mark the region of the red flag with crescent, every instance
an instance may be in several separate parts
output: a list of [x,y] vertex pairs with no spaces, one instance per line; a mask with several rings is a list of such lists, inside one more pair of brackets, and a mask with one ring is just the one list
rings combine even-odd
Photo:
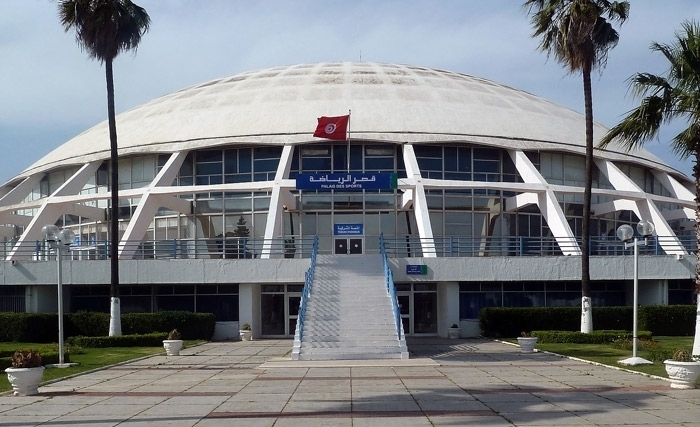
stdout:
[[331,117],[323,116],[318,118],[318,124],[313,136],[316,137],[334,140],[347,140],[347,130],[349,119],[349,115],[345,115],[343,116]]

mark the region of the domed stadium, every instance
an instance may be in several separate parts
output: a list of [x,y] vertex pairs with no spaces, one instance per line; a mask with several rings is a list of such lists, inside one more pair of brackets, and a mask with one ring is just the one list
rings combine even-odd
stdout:
[[[117,115],[119,154],[119,247],[122,312],[172,310],[215,312],[219,336],[247,321],[257,337],[289,337],[295,334],[300,301],[312,252],[360,265],[385,253],[393,276],[405,335],[446,335],[450,324],[460,324],[463,336],[478,335],[478,312],[482,307],[581,306],[580,266],[585,140],[583,115],[529,93],[466,74],[406,65],[355,62],[292,65],[248,72],[207,82],[169,94]],[[4,311],[51,311],[56,304],[53,250],[44,240],[41,227],[49,223],[75,232],[75,238],[63,255],[70,260],[69,310],[109,311],[109,177],[110,159],[108,126],[106,120],[64,143],[0,187],[0,220],[5,262],[1,300]],[[628,152],[613,144],[594,153],[590,251],[593,306],[625,305],[631,302],[632,261],[616,233],[620,225],[650,221],[655,229],[640,253],[648,258],[640,266],[640,299],[643,304],[692,304],[693,267],[686,256],[695,251],[693,181],[644,149]],[[341,138],[313,136],[327,120],[349,116]],[[594,140],[599,140],[608,129],[595,123]]]

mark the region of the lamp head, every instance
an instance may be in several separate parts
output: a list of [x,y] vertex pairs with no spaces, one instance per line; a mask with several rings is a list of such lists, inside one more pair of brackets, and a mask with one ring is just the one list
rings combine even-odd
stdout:
[[652,235],[655,229],[654,225],[650,221],[642,220],[637,224],[637,230],[638,234],[639,234],[645,238],[646,238]]
[[46,241],[56,241],[58,238],[59,229],[56,225],[50,224],[49,224],[42,227],[42,235]]
[[75,234],[72,230],[68,229],[63,229],[58,232],[58,241],[59,241],[64,245],[69,245],[73,243],[74,242]]
[[631,226],[627,224],[622,224],[624,225],[619,226],[616,232],[617,236],[621,241],[626,242],[632,239],[634,235],[634,231],[632,227]]

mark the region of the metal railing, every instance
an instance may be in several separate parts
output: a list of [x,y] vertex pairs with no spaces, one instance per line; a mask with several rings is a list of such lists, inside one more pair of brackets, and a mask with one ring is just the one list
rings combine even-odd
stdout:
[[382,233],[380,235],[380,241],[379,245],[382,258],[385,278],[387,290],[390,296],[393,306],[394,317],[395,319],[397,336],[399,340],[403,340],[403,330],[400,311],[394,283],[392,270],[389,268],[386,251],[385,250],[385,241]]
[[[263,257],[278,258],[310,258],[314,250],[319,251],[317,237],[269,238],[218,238],[155,240],[121,242],[121,248],[126,254],[123,259],[258,259]],[[453,236],[424,239],[414,236],[401,236],[385,238],[381,237],[387,257],[415,257],[434,256],[438,257],[549,256],[562,256],[564,252],[575,253],[581,246],[581,238],[557,239],[549,237],[498,236],[494,237]],[[640,249],[640,255],[663,255],[671,251],[697,253],[697,242],[694,234],[675,237],[652,236],[649,245]],[[64,259],[83,260],[107,259],[110,245],[108,240],[70,245],[69,250],[63,252]],[[622,255],[629,254],[621,241],[613,237],[593,237],[590,241],[590,256]],[[55,255],[41,240],[19,248],[13,255],[13,259],[29,259],[38,260],[55,259]],[[0,250],[0,257],[7,259],[12,250],[11,243],[6,243]]]
[[[521,236],[489,237],[455,236],[426,239],[411,236],[383,238],[387,255],[393,257],[422,257],[428,255],[440,257],[469,257],[512,256],[516,257],[531,256],[560,256],[567,252],[574,252],[581,249],[581,238],[557,239],[553,237],[525,237]],[[685,251],[689,253],[695,253],[697,249],[697,242],[695,236],[679,236],[678,238],[657,236],[649,238],[651,244],[644,248],[640,248],[640,254],[647,255],[663,255],[670,250]],[[616,238],[595,237],[590,239],[589,250],[591,256],[624,255],[630,252],[624,248],[624,243]]]
[[318,237],[316,234],[313,240],[310,265],[309,269],[305,273],[305,281],[300,302],[300,305],[298,313],[295,335],[295,342],[300,343],[303,337],[303,333],[305,318],[307,303],[310,294],[314,279],[316,263],[316,259],[318,252]]

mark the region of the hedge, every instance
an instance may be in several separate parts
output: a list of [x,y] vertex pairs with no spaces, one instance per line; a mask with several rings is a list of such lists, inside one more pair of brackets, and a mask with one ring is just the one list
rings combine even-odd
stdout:
[[[156,332],[167,333],[173,329],[177,329],[181,332],[183,339],[190,340],[195,339],[210,340],[213,335],[216,321],[214,314],[210,313],[196,313],[184,311],[163,311],[154,313],[127,313],[121,315],[122,327],[122,335],[148,334]],[[56,313],[0,313],[0,342],[20,342],[49,343],[56,342],[58,338],[58,317]],[[106,336],[109,330],[109,314],[97,312],[78,312],[65,314],[64,319],[64,337],[83,336]]]
[[[487,337],[497,337],[510,338],[520,336],[522,331],[546,330],[575,331],[580,331],[581,307],[546,307],[524,308],[500,308],[488,307],[482,309],[479,315],[481,334]],[[640,306],[638,313],[638,329],[648,331],[655,336],[693,336],[695,327],[696,305],[674,305],[672,306]],[[633,312],[633,307],[626,306],[622,307],[594,307],[592,313],[593,327],[597,330],[623,330],[628,331],[632,330]]]
[[[596,330],[589,334],[578,331],[555,331],[550,330],[546,331],[532,331],[531,335],[538,338],[538,342],[543,343],[565,343],[588,344],[603,344],[623,340],[629,340],[633,338],[631,332],[622,330]],[[638,331],[637,335],[640,340],[652,340],[652,333],[648,331]]]
[[91,337],[81,336],[71,337],[67,339],[68,344],[85,348],[125,347],[153,347],[162,345],[162,341],[166,339],[168,335],[167,333],[157,332],[158,333],[113,336],[97,336]]

